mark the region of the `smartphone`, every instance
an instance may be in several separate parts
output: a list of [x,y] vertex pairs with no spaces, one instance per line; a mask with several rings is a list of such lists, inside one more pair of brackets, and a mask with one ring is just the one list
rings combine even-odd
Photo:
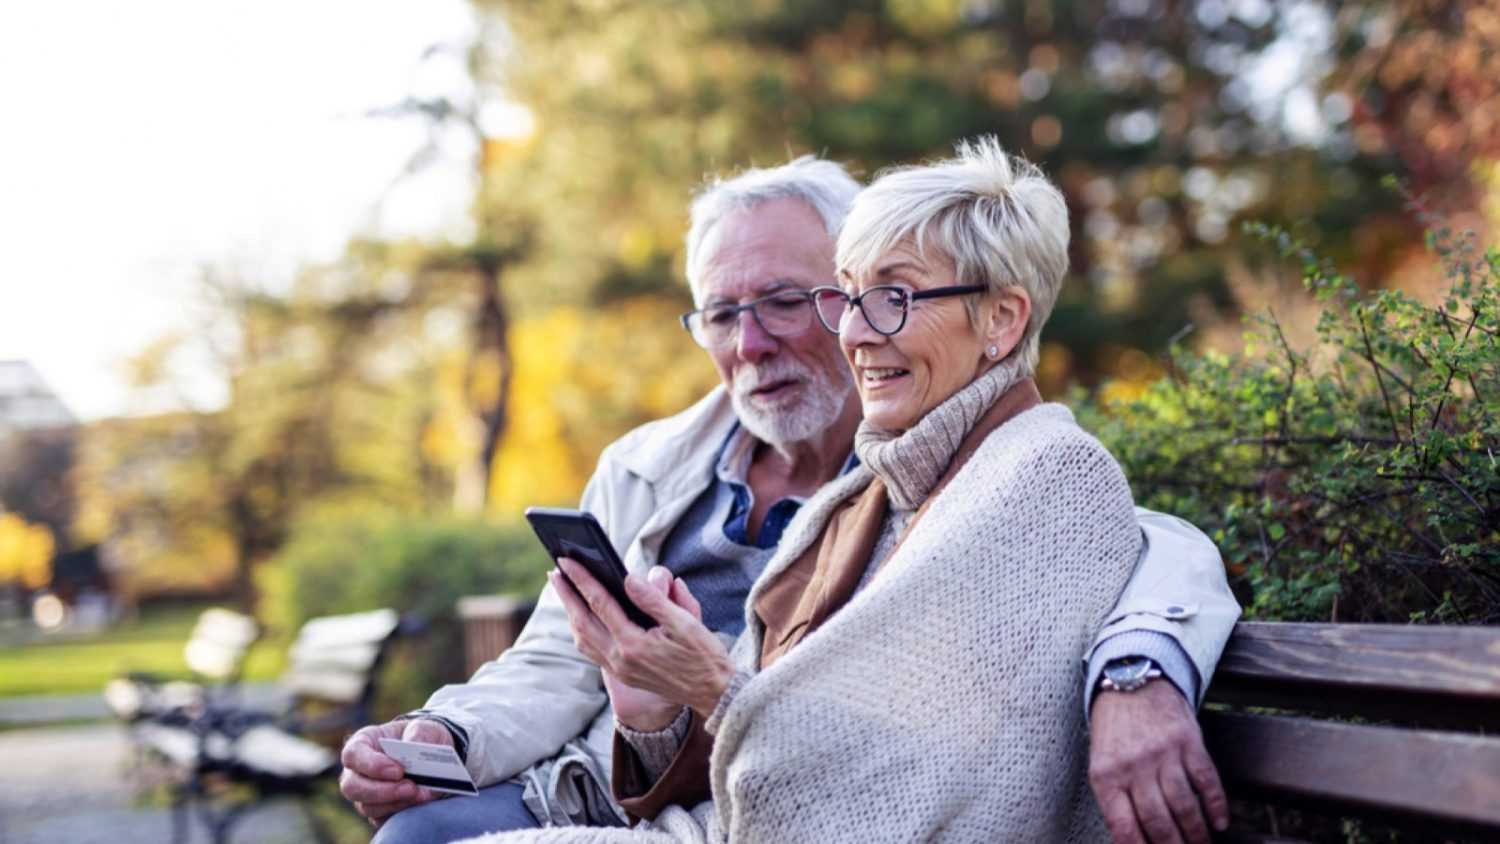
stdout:
[[588,512],[561,508],[529,507],[524,514],[552,558],[568,557],[575,560],[587,569],[595,579],[601,583],[633,622],[644,629],[655,628],[657,621],[633,604],[625,590],[626,568],[599,522]]

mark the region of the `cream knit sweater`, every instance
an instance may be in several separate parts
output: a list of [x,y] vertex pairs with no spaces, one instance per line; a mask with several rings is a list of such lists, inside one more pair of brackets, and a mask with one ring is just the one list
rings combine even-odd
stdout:
[[[991,433],[865,589],[798,646],[742,686],[719,722],[711,770],[714,800],[688,811],[672,808],[634,830],[554,829],[490,837],[503,842],[755,842],[988,841],[1025,842],[1106,841],[1108,837],[1086,781],[1086,738],[1081,703],[1084,651],[1129,577],[1141,544],[1127,483],[1114,459],[1060,405],[1047,404],[1018,415]],[[777,554],[752,590],[748,607],[771,580],[813,542],[838,504],[865,489],[876,469],[890,485],[896,509],[939,476],[917,466],[945,464],[964,434],[1016,377],[1003,363],[945,402],[904,435],[862,429],[856,441],[864,466],[820,490],[789,526]],[[733,652],[741,667],[754,673],[764,628],[748,609],[748,627]]]

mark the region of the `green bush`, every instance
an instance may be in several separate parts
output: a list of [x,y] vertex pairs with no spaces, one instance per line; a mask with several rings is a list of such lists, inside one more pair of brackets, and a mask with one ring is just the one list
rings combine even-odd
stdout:
[[420,518],[368,513],[314,517],[299,524],[279,555],[268,563],[260,580],[262,619],[278,633],[288,635],[309,618],[388,607],[420,617],[427,626],[421,635],[399,642],[383,675],[378,710],[387,715],[417,707],[441,684],[464,680],[462,635],[455,604],[462,596],[507,593],[534,596],[541,588],[550,560],[529,528],[453,518]]
[[1241,355],[1193,354],[1174,348],[1171,372],[1133,402],[1109,405],[1087,400],[1075,401],[1081,422],[1099,435],[1124,464],[1140,503],[1183,516],[1206,530],[1219,545],[1251,617],[1290,620],[1500,622],[1500,283],[1500,252],[1477,253],[1471,236],[1438,229],[1428,238],[1452,287],[1441,303],[1428,307],[1395,290],[1366,293],[1279,229],[1253,225],[1252,230],[1301,265],[1304,283],[1322,305],[1316,347],[1294,350],[1272,315],[1255,318],[1250,343]]

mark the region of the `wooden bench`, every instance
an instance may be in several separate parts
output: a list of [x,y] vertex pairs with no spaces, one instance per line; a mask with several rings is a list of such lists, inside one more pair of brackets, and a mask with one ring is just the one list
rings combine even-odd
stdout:
[[[315,619],[304,624],[289,652],[287,668],[279,682],[291,703],[280,713],[211,705],[183,724],[157,718],[134,725],[135,740],[168,768],[173,780],[173,841],[186,840],[189,808],[195,806],[216,842],[227,841],[232,825],[246,812],[267,799],[284,796],[302,799],[315,796],[321,786],[339,773],[338,748],[348,733],[369,722],[380,669],[391,642],[404,628],[395,610],[384,610]],[[305,813],[320,841],[329,836],[311,810]]]
[[240,679],[246,657],[260,635],[260,627],[252,617],[221,608],[210,608],[200,615],[184,647],[184,661],[191,674],[190,678],[172,678],[143,673],[131,673],[110,681],[104,691],[105,700],[116,716],[128,723],[141,720],[179,717],[184,713],[200,710],[212,699],[226,701],[231,699]]
[[1350,840],[1339,819],[1353,818],[1368,829],[1398,829],[1401,842],[1466,840],[1500,841],[1500,628],[1485,627],[1272,623],[1239,623],[1216,670],[1201,719],[1206,741],[1236,808],[1234,829],[1225,841]]

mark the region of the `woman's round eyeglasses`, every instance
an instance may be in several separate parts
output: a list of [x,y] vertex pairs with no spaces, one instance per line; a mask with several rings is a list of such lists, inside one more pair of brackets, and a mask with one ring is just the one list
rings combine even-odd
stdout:
[[970,284],[911,291],[899,286],[885,285],[871,287],[855,297],[837,287],[827,286],[815,288],[811,291],[817,315],[824,328],[835,335],[840,334],[854,311],[859,309],[870,328],[883,336],[893,336],[904,328],[913,302],[920,300],[981,293],[987,290],[985,285]]

